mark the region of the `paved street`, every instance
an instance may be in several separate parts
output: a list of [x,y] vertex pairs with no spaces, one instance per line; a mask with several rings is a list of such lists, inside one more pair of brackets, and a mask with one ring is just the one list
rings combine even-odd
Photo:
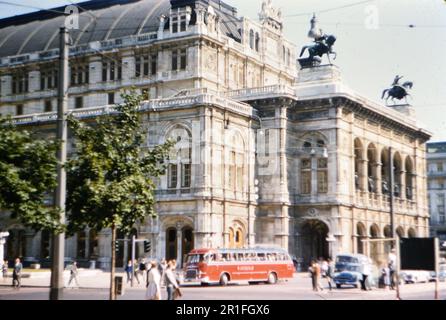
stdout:
[[[296,274],[293,280],[273,285],[249,285],[245,284],[231,285],[227,287],[213,286],[204,287],[187,285],[183,287],[183,300],[395,300],[395,291],[377,289],[363,293],[359,289],[351,288],[336,289],[331,292],[325,290],[319,293],[314,293],[311,289],[311,282],[307,274]],[[108,273],[101,273],[93,277],[80,277],[81,289],[65,289],[65,300],[108,300]],[[42,287],[26,287],[27,281],[32,283],[31,279],[24,279],[23,283],[24,287],[19,290],[15,290],[5,284],[0,287],[0,300],[48,300],[48,288]],[[401,286],[401,299],[406,300],[410,299],[425,300],[432,300],[434,296],[434,283],[422,283],[405,285]],[[143,282],[133,288],[126,286],[124,295],[119,297],[119,300],[143,300],[145,292]],[[446,282],[440,282],[440,300],[446,300]],[[163,290],[164,298],[165,300],[165,290]],[[36,278],[32,281],[36,284]]]

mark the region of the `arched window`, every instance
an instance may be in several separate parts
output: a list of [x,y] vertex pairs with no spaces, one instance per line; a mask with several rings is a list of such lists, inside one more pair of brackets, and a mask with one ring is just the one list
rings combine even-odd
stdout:
[[171,189],[190,188],[191,184],[191,155],[192,149],[191,136],[189,131],[180,126],[177,126],[169,132],[170,133],[166,136],[176,142],[169,155],[168,163],[167,182],[167,187]]
[[260,39],[259,34],[260,33],[256,32],[255,37],[255,49],[258,53],[259,51]]
[[355,189],[358,190],[363,190],[363,181],[365,173],[363,172],[363,168],[362,163],[364,159],[363,158],[363,152],[364,152],[362,143],[360,139],[356,138],[354,141],[354,148],[355,162],[354,175]]
[[381,192],[386,195],[389,195],[390,189],[390,185],[389,168],[390,164],[389,159],[389,153],[387,148],[384,148],[381,152],[381,165],[382,163],[381,170],[381,175],[382,179]]
[[252,30],[250,30],[249,37],[249,44],[251,49],[254,49],[254,41],[255,43],[254,35],[254,31]]
[[394,195],[397,197],[401,197],[401,192],[402,194],[401,188],[402,180],[401,182],[402,172],[402,162],[400,154],[396,152],[393,159],[394,173]]
[[377,174],[376,170],[377,164],[377,150],[376,146],[372,143],[368,145],[367,152],[367,157],[368,163],[367,167],[368,191],[371,192],[377,192],[378,190],[378,186],[376,186],[377,180]]
[[411,158],[407,155],[405,162],[405,169],[406,173],[405,178],[406,189],[405,191],[406,199],[412,200],[413,198],[414,189],[413,185],[414,175],[413,164]]

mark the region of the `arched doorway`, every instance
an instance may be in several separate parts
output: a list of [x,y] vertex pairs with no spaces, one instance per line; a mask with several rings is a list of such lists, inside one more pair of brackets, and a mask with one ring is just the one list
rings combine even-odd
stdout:
[[357,228],[356,232],[357,236],[356,241],[357,239],[357,253],[360,254],[365,254],[365,243],[361,240],[363,240],[367,237],[366,230],[366,229],[363,223],[359,222],[357,224]]
[[175,259],[177,258],[177,231],[175,227],[171,227],[166,230],[166,254],[165,258],[168,260]]
[[[371,241],[370,244],[370,258],[376,263],[374,264],[379,264],[379,243],[375,241]],[[371,239],[375,239],[379,238],[379,227],[375,224],[373,224],[370,226],[369,235]]]
[[186,261],[186,255],[194,248],[194,244],[193,229],[190,227],[184,227],[182,231],[182,253],[183,261]]
[[329,246],[327,240],[329,229],[327,225],[323,222],[315,219],[311,219],[304,222],[302,226],[302,255],[303,261],[309,265],[312,259],[325,258],[329,258]]
[[416,236],[416,232],[414,228],[409,228],[408,233],[408,237],[411,238],[415,238]]
[[244,247],[245,239],[245,234],[243,230],[244,230],[241,223],[239,222],[235,222],[235,224],[229,228],[229,248],[242,248]]

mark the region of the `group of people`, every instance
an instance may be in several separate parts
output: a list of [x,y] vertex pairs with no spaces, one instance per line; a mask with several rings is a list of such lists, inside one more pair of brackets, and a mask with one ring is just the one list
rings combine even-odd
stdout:
[[381,269],[381,275],[379,281],[379,286],[389,290],[389,289],[394,290],[396,285],[396,280],[395,282],[396,274],[396,260],[395,249],[392,249],[391,253],[389,255],[389,259],[386,265],[384,265]]
[[324,277],[327,281],[330,292],[332,290],[334,282],[333,283],[334,273],[334,264],[331,258],[325,260],[321,258],[318,260],[312,260],[310,265],[309,270],[311,276],[313,291],[323,291],[324,289],[320,280]]
[[156,261],[150,262],[150,268],[147,274],[147,281],[146,300],[162,300],[161,289],[164,285],[166,287],[167,295],[167,300],[174,300],[177,298],[182,296],[179,286],[179,281],[176,274],[176,260],[167,261],[163,259],[159,265]]
[[[22,274],[23,266],[19,258],[16,258],[14,264],[12,278],[12,285],[15,289],[19,289],[21,286],[21,278]],[[1,265],[1,272],[3,277],[3,281],[7,281],[6,280],[8,273],[8,266],[9,262],[6,260],[4,260]]]

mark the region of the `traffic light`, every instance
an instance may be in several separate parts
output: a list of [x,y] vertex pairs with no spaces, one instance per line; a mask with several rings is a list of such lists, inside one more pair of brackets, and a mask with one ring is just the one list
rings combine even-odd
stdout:
[[151,242],[149,241],[144,241],[144,252],[147,253],[151,251]]
[[119,252],[119,241],[115,241],[115,251],[118,252]]

